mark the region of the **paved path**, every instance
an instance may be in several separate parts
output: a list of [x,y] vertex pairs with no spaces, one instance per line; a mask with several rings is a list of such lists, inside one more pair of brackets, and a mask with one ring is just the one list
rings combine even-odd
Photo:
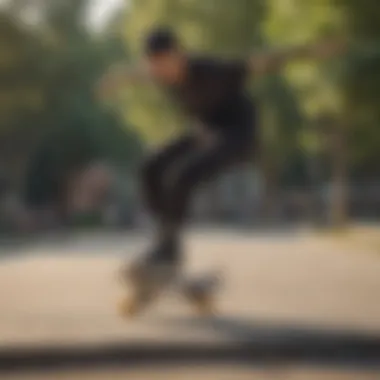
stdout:
[[128,342],[222,342],[269,338],[290,332],[294,334],[315,333],[319,331],[354,330],[372,335],[380,333],[380,255],[374,251],[347,247],[306,234],[253,234],[224,231],[214,231],[206,234],[196,233],[189,238],[189,272],[218,268],[223,271],[227,283],[219,301],[219,315],[213,321],[196,318],[189,307],[175,298],[167,297],[153,307],[151,311],[137,320],[127,321],[118,317],[115,306],[123,293],[114,276],[123,259],[122,252],[138,252],[144,244],[138,237],[124,237],[116,235],[112,239],[95,237],[82,241],[70,241],[65,244],[50,243],[24,251],[22,255],[9,256],[0,262],[0,347],[53,344],[60,345],[77,343],[88,344],[119,341]]
[[2,380],[110,380],[123,380],[127,379],[140,380],[193,380],[194,378],[218,380],[323,380],[378,380],[380,375],[373,371],[361,372],[346,370],[334,370],[302,368],[288,368],[268,369],[236,368],[230,366],[218,369],[181,367],[169,369],[161,368],[142,370],[121,371],[113,370],[109,371],[84,372],[57,374],[56,373],[44,374],[15,375],[2,377]]

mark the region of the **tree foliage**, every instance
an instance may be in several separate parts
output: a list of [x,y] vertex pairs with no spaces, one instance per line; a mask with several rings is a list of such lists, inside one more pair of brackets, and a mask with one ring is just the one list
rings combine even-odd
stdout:
[[46,193],[47,189],[62,187],[69,173],[78,169],[89,161],[99,159],[110,160],[124,165],[129,163],[139,154],[140,146],[137,136],[112,109],[108,109],[100,104],[94,94],[94,86],[103,70],[112,62],[125,57],[125,49],[122,41],[113,34],[94,35],[87,29],[84,18],[88,4],[88,0],[69,0],[53,2],[42,0],[35,3],[35,10],[38,15],[38,23],[26,23],[18,12],[19,8],[8,8],[1,13],[2,42],[0,46],[0,72],[4,80],[0,100],[0,141],[9,142],[9,136],[13,137],[12,144],[17,147],[25,135],[28,139],[28,149],[17,154],[22,157],[25,164],[23,170],[26,184],[27,199],[46,197],[29,194]]
[[364,178],[378,177],[380,173],[380,168],[378,164],[380,157],[380,131],[379,127],[380,119],[380,48],[379,44],[380,36],[380,9],[377,2],[372,0],[367,0],[363,2],[356,2],[352,0],[342,1],[338,2],[341,11],[345,16],[345,28],[348,38],[353,42],[353,49],[349,57],[348,72],[347,80],[344,85],[345,103],[345,111],[351,126],[350,145],[351,161],[355,177]]

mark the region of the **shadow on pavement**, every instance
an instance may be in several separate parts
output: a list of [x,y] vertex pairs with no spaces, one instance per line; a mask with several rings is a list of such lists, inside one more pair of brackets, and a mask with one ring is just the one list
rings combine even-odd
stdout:
[[10,347],[0,351],[0,373],[25,372],[46,370],[122,368],[142,368],[153,365],[166,366],[182,364],[213,366],[222,364],[255,365],[275,366],[291,364],[301,365],[303,364],[365,370],[372,369],[380,369],[380,336],[360,333],[329,331],[316,328],[264,323],[253,323],[238,319],[217,317],[210,319],[161,319],[161,324],[169,324],[174,328],[213,329],[221,336],[227,338],[224,343],[204,344],[184,343],[168,344],[154,342],[142,345],[135,342],[116,342],[112,344],[65,347],[45,347],[33,349],[14,349]]
[[218,335],[226,338],[230,341],[239,342],[240,345],[249,347],[258,354],[263,353],[268,357],[275,357],[281,360],[302,360],[343,365],[356,365],[367,364],[380,365],[380,333],[372,334],[352,331],[328,330],[312,326],[306,326],[286,324],[278,324],[266,322],[254,322],[242,319],[223,317],[215,317],[211,318],[197,319],[192,318],[163,320],[162,323],[167,323],[174,327],[183,327],[195,329],[214,330]]

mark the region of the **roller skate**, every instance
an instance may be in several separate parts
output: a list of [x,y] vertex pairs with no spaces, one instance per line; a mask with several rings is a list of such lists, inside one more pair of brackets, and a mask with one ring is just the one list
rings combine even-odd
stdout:
[[217,311],[216,306],[216,298],[217,292],[220,287],[221,281],[221,276],[214,274],[216,275],[208,275],[204,276],[194,279],[188,280],[183,283],[181,287],[181,293],[185,298],[195,309],[198,314],[202,316],[210,316],[215,315]]
[[179,273],[180,266],[177,259],[165,259],[165,254],[169,250],[178,250],[178,246],[171,244],[161,244],[160,246],[141,259],[129,266],[122,268],[120,277],[122,281],[130,290],[131,294],[122,301],[119,308],[120,314],[124,317],[132,317],[141,313],[159,297],[169,286],[175,282]]

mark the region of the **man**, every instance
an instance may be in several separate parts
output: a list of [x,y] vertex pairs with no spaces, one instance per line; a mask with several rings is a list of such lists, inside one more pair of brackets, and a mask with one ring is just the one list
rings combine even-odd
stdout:
[[114,69],[100,82],[100,91],[103,96],[109,96],[119,85],[150,79],[154,81],[166,91],[181,107],[192,120],[192,127],[187,134],[167,145],[147,159],[141,170],[142,191],[147,208],[156,221],[158,229],[157,243],[144,260],[134,267],[134,276],[143,282],[152,279],[154,273],[164,273],[167,280],[171,279],[181,258],[180,234],[188,213],[191,199],[199,185],[216,177],[230,166],[237,165],[251,159],[257,150],[257,112],[254,101],[249,95],[246,89],[246,82],[251,74],[256,77],[279,69],[291,59],[318,58],[328,58],[339,51],[342,45],[332,42],[291,48],[268,53],[260,53],[244,60],[228,60],[206,57],[190,57],[181,45],[175,34],[168,28],[157,28],[148,34],[145,44],[146,65],[133,69],[123,66]]

